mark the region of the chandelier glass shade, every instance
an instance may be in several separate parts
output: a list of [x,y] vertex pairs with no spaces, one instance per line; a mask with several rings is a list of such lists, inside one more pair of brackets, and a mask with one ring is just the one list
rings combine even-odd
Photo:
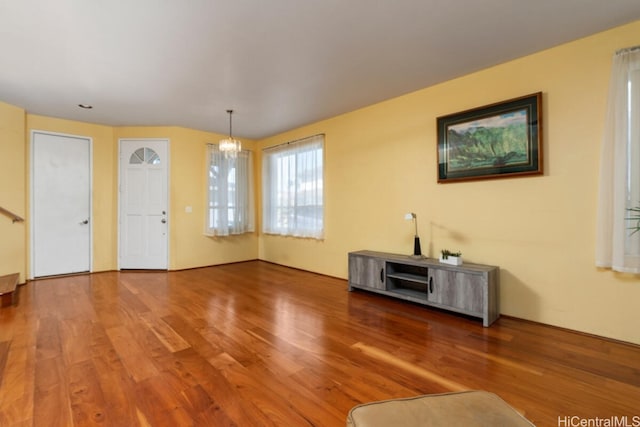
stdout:
[[230,157],[236,157],[237,153],[241,151],[241,141],[232,137],[232,116],[233,110],[226,110],[229,115],[229,137],[224,139],[219,142],[218,148],[225,156]]

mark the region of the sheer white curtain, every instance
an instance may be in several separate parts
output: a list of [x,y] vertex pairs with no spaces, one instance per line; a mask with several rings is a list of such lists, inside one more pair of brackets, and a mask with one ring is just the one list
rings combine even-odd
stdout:
[[215,236],[225,236],[255,231],[254,220],[253,163],[253,157],[251,151],[243,150],[234,157],[228,157],[220,151],[217,145],[209,144],[207,148],[208,162],[208,175],[207,179],[208,191],[208,202],[206,215],[205,234]]
[[263,152],[263,232],[273,234],[322,239],[324,231],[323,220],[323,157],[324,135],[318,135],[266,149]]
[[614,55],[601,156],[600,185],[596,243],[596,265],[622,272],[640,273],[640,232],[633,233],[633,228],[638,225],[638,221],[629,219],[632,214],[628,209],[640,206],[640,46],[621,50]]

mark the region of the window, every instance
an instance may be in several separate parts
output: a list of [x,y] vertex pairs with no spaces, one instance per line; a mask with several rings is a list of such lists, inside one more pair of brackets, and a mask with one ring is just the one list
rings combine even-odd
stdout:
[[323,157],[324,135],[314,136],[263,150],[263,229],[264,233],[301,237],[306,237],[322,239],[324,230],[323,217]]
[[161,163],[160,158],[154,150],[150,148],[144,147],[136,150],[131,156],[129,162],[131,164],[147,164],[158,165]]
[[227,157],[219,150],[217,145],[208,145],[208,200],[205,230],[205,234],[216,236],[225,236],[250,232],[254,232],[253,163],[251,151],[242,151],[235,157]]
[[640,46],[621,50],[614,55],[602,148],[596,248],[596,265],[622,272],[640,273],[640,222],[637,217],[640,206]]

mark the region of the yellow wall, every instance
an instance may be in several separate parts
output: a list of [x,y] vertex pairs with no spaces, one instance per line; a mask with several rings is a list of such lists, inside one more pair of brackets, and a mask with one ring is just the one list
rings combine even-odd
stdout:
[[[170,147],[170,199],[169,218],[170,224],[169,269],[182,269],[249,260],[257,258],[257,232],[222,238],[204,236],[206,197],[206,143],[215,143],[225,136],[216,134],[179,127],[116,127],[115,140],[122,138],[168,138]],[[253,141],[243,139],[243,148],[252,150],[255,144]],[[188,205],[193,209],[191,213],[185,212]]]
[[[26,168],[25,111],[20,108],[0,102],[0,206],[23,218],[27,219],[27,206],[25,186]],[[26,239],[26,222],[20,222],[12,223],[12,219],[0,213],[0,276],[15,273],[20,273],[20,282],[24,283],[27,276]]]
[[[369,249],[403,253],[412,251],[413,226],[402,217],[409,211],[417,212],[423,251],[435,257],[441,248],[461,250],[466,260],[501,266],[501,313],[640,344],[640,312],[635,308],[640,298],[639,276],[620,275],[594,268],[595,213],[599,154],[611,57],[615,49],[640,44],[640,21],[340,116],[256,142],[242,141],[258,153],[264,147],[319,133],[326,133],[325,219],[326,229],[324,241],[252,234],[220,239],[203,236],[205,193],[205,143],[218,141],[222,136],[178,127],[111,127],[31,115],[20,108],[0,103],[0,205],[28,216],[28,149],[31,129],[93,137],[94,271],[117,269],[117,208],[118,138],[168,138],[170,142],[170,269],[181,269],[257,258],[334,276],[347,278],[347,251]],[[437,185],[436,117],[527,94],[543,91],[545,176]],[[22,280],[27,276],[28,255],[26,226],[0,217],[0,275],[20,270]],[[193,213],[185,213],[185,206],[192,206]]]
[[[2,197],[0,205],[28,219],[28,161],[31,130],[38,130],[92,138],[93,163],[92,167],[93,235],[93,271],[115,270],[118,266],[118,234],[117,230],[118,206],[118,142],[120,138],[167,138],[170,145],[169,269],[181,269],[256,259],[258,251],[257,233],[221,238],[208,237],[203,234],[206,202],[206,143],[216,142],[225,136],[177,127],[114,127],[28,114],[19,108],[0,102],[0,185]],[[12,224],[9,218],[1,217],[0,222],[0,275],[20,272],[22,281],[29,276],[28,256],[29,250],[28,221],[23,224]],[[243,139],[243,147],[253,149],[255,142]],[[186,213],[186,206],[191,206],[192,212]]]
[[[406,212],[417,212],[423,251],[434,257],[444,248],[461,251],[467,261],[501,266],[501,313],[632,342],[640,343],[639,277],[620,275],[594,268],[595,224],[600,145],[612,54],[619,48],[640,44],[640,21],[337,117],[259,141],[260,148],[319,133],[325,133],[325,216],[326,236],[323,242],[261,235],[259,254],[261,259],[339,277],[347,278],[347,251],[368,249],[411,254],[414,226],[403,218]],[[437,184],[436,117],[528,94],[543,91],[544,176]]]

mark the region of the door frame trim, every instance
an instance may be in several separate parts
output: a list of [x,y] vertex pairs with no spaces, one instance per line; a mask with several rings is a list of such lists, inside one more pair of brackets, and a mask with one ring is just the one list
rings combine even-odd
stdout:
[[38,134],[86,140],[89,145],[89,162],[88,166],[89,172],[89,213],[90,217],[89,226],[89,273],[93,272],[93,235],[94,212],[93,205],[93,137],[72,134],[55,132],[43,130],[32,129],[30,132],[29,153],[29,176],[30,182],[28,186],[29,192],[28,198],[29,202],[29,224],[28,231],[29,235],[27,240],[29,248],[28,250],[29,256],[27,277],[31,280],[35,278],[34,274],[35,270],[35,246],[34,241],[35,195],[34,184],[35,186],[34,174],[35,152],[34,148],[35,136]]
[[167,152],[166,171],[166,191],[167,213],[166,215],[168,223],[166,239],[166,270],[170,271],[170,242],[171,226],[170,181],[170,162],[171,158],[170,151],[170,139],[166,137],[150,138],[129,138],[124,137],[118,138],[117,181],[117,227],[116,231],[117,235],[117,270],[121,271],[121,237],[122,215],[121,207],[122,187],[121,183],[122,179],[121,173],[122,171],[122,141],[165,141]]

